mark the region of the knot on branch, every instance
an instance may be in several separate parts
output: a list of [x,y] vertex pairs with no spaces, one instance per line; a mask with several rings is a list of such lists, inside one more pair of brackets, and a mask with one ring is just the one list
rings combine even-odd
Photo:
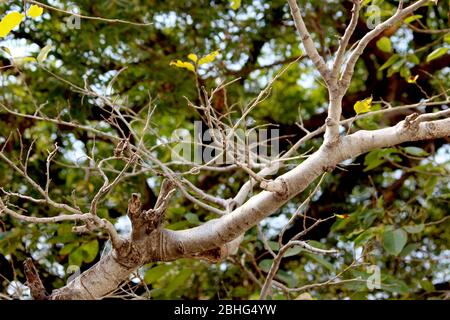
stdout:
[[169,180],[164,180],[162,184],[160,192],[154,208],[146,211],[142,211],[141,204],[140,195],[136,193],[133,193],[131,199],[129,200],[127,213],[131,221],[133,230],[132,235],[132,240],[140,240],[152,233],[154,231],[160,229],[171,198],[175,190],[175,184]]
[[328,117],[325,122],[327,126],[337,126],[339,125],[338,122],[330,117]]
[[40,278],[36,268],[31,258],[27,258],[24,263],[24,272],[27,280],[27,284],[30,289],[33,299],[38,300],[48,300],[48,295],[42,282]]
[[404,125],[403,127],[407,130],[414,130],[418,129],[419,125],[419,120],[418,122],[419,114],[417,113],[413,113],[405,118]]
[[278,178],[278,179],[270,181],[263,180],[260,184],[260,187],[265,190],[271,192],[275,193],[276,196],[281,200],[287,200],[289,197],[289,190],[287,182],[282,178]]
[[144,257],[139,249],[133,242],[129,241],[124,241],[119,247],[115,248],[115,260],[121,265],[131,269],[143,263]]
[[244,238],[244,233],[235,239],[221,246],[208,250],[197,253],[189,256],[193,258],[205,260],[212,263],[216,263],[225,260],[229,256],[237,254],[238,249]]
[[88,218],[84,221],[85,223],[86,224],[79,226],[74,226],[72,229],[73,232],[80,234],[86,234],[96,230],[97,227],[93,218]]
[[116,146],[114,150],[114,156],[120,158],[125,158],[131,155],[131,151],[129,138],[125,139],[122,139]]

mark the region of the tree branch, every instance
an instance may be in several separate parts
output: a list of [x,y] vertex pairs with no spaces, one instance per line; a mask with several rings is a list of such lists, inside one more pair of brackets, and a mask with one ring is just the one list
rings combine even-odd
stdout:
[[342,96],[346,92],[349,86],[354,72],[354,68],[359,58],[370,41],[371,41],[384,31],[386,29],[401,21],[406,17],[417,9],[426,4],[430,2],[430,0],[420,0],[403,9],[400,7],[394,15],[382,23],[378,25],[361,39],[356,47],[351,54],[347,62],[347,64],[343,73],[341,81],[339,81],[339,84],[341,91]]
[[288,0],[289,5],[291,10],[291,14],[293,18],[296,28],[300,36],[306,52],[308,56],[309,56],[319,72],[327,84],[330,79],[329,71],[324,60],[320,55],[317,50],[310,34],[304,23],[301,13],[296,0]]

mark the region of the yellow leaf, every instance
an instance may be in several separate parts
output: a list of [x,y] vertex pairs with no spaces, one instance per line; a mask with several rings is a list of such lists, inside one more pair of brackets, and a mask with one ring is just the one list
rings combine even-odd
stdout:
[[196,54],[192,53],[188,55],[188,58],[195,63],[198,61],[198,58]]
[[13,60],[14,65],[18,67],[20,67],[27,63],[28,62],[36,62],[36,59],[33,57],[14,57]]
[[410,76],[407,78],[407,82],[413,84],[414,82],[415,84],[417,80],[419,76],[419,75],[415,75],[417,76]]
[[24,57],[23,60],[25,62],[36,62],[36,58],[32,57]]
[[174,61],[170,62],[170,66],[174,66],[180,68],[184,68],[189,70],[195,73],[195,67],[190,62],[186,62],[179,60]]
[[94,187],[92,183],[88,183],[88,188],[90,193],[93,193],[94,189]]
[[357,101],[354,105],[354,109],[357,115],[358,114],[369,112],[372,106],[372,96],[361,101]]
[[241,0],[230,0],[231,4],[231,8],[234,10],[236,10],[240,8],[241,4]]
[[36,18],[42,15],[43,11],[43,8],[37,5],[32,5],[29,9],[27,13],[27,15],[33,18]]
[[12,12],[8,14],[0,21],[0,37],[4,37],[10,33],[13,29],[21,23],[24,18],[24,15],[18,12]]
[[213,62],[218,54],[219,54],[219,51],[215,51],[203,57],[199,60],[198,65],[202,65],[208,63]]
[[338,214],[334,214],[337,218],[341,219],[345,219],[349,217],[349,214],[341,214],[343,215]]

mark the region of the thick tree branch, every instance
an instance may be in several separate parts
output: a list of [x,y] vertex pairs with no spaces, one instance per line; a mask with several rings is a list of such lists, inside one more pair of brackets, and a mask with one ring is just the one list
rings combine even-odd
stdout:
[[[283,184],[285,189],[283,193],[264,191],[254,196],[241,206],[223,217],[209,221],[200,226],[191,229],[176,231],[163,229],[158,232],[153,232],[139,242],[132,243],[125,256],[121,257],[120,251],[113,250],[93,267],[81,275],[77,281],[73,281],[66,286],[56,291],[51,295],[51,299],[85,299],[100,298],[115,289],[120,283],[128,278],[129,274],[145,263],[153,261],[169,261],[184,257],[218,257],[235,243],[244,233],[263,219],[273,213],[290,199],[302,191],[324,172],[331,170],[341,162],[377,148],[388,147],[405,142],[446,137],[450,135],[450,118],[426,122],[421,122],[417,115],[412,115],[393,127],[370,131],[358,131],[339,140],[339,144],[333,147],[323,146],[315,153],[294,169],[282,175],[275,180]],[[216,248],[223,248],[216,252]]]

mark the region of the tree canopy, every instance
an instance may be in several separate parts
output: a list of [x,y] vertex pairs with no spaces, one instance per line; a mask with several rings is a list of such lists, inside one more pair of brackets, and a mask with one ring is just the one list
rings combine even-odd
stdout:
[[[450,23],[450,1],[397,1],[381,0],[347,1],[224,0],[196,1],[25,1],[1,1],[0,47],[0,298],[36,298],[24,264],[30,257],[48,294],[70,282],[86,279],[117,254],[129,272],[114,266],[121,280],[100,296],[155,299],[409,299],[448,298],[450,225],[450,148],[449,143]],[[279,146],[279,157],[254,161],[234,157],[230,164],[193,163],[172,157],[183,135],[194,137],[199,123],[204,129],[215,128],[218,136],[200,142],[222,148],[224,129],[266,130],[279,134],[270,143]],[[148,244],[176,237],[175,245],[162,248]],[[137,262],[127,258],[139,256],[145,246],[151,253]],[[204,232],[206,241],[195,240],[196,230]]]

